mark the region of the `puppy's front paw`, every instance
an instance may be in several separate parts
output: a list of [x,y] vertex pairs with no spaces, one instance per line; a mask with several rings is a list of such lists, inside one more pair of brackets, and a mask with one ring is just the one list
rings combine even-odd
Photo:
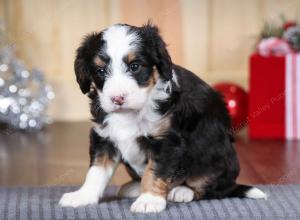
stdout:
[[178,202],[188,202],[192,201],[194,197],[194,193],[193,190],[188,187],[184,186],[178,186],[173,188],[172,188],[168,194],[168,199],[169,201]]
[[59,202],[59,205],[66,207],[76,207],[83,206],[91,204],[97,204],[99,199],[98,196],[90,192],[87,192],[79,190],[78,191],[67,193],[65,193],[62,197]]
[[160,212],[166,208],[166,199],[160,196],[154,195],[150,193],[142,193],[131,206],[130,210],[133,212],[149,213],[152,212]]

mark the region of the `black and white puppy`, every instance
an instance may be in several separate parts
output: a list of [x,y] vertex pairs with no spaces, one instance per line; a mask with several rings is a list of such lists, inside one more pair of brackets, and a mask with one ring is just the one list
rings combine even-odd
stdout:
[[193,73],[179,66],[172,63],[170,56],[156,26],[149,24],[139,27],[122,24],[118,24],[110,27],[101,32],[88,35],[78,49],[75,64],[75,70],[77,81],[83,93],[88,95],[91,101],[91,110],[93,125],[90,134],[90,166],[84,183],[78,191],[64,194],[60,201],[60,205],[75,207],[97,203],[119,163],[124,163],[133,180],[121,188],[119,195],[126,197],[138,197],[131,207],[132,212],[159,212],[165,209],[167,200],[177,202],[189,202],[193,200],[230,197],[266,198],[266,194],[254,187],[237,184],[236,179],[239,174],[239,165],[230,131],[231,125],[229,116],[221,96]]

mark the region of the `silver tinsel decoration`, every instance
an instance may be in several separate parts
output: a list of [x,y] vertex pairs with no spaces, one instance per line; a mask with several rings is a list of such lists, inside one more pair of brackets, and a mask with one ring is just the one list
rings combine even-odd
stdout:
[[285,31],[283,35],[283,39],[284,39],[288,42],[292,49],[294,49],[296,51],[300,51],[300,26],[294,26],[290,27]]
[[24,130],[35,130],[43,128],[45,124],[51,123],[51,118],[46,115],[46,110],[50,100],[54,98],[54,93],[51,87],[45,83],[43,73],[37,70],[30,70],[26,69],[22,62],[14,57],[13,49],[10,47],[0,50],[0,123],[4,123],[11,127]]

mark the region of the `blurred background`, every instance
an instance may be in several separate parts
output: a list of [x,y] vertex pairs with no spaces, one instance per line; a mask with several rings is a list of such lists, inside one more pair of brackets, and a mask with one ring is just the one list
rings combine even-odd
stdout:
[[[211,85],[221,82],[231,82],[248,92],[249,86],[249,58],[254,51],[266,21],[281,22],[282,16],[287,20],[300,21],[300,0],[0,0],[0,17],[1,27],[7,42],[5,46],[14,48],[15,55],[28,69],[37,68],[45,78],[43,83],[51,85],[56,98],[50,100],[48,112],[54,123],[41,132],[17,132],[13,129],[0,130],[0,185],[32,185],[79,184],[83,180],[88,164],[88,154],[89,110],[88,99],[82,95],[76,82],[73,67],[75,51],[86,34],[99,31],[115,23],[126,23],[139,26],[146,23],[149,18],[159,27],[174,62],[191,70]],[[252,183],[280,183],[300,181],[295,171],[300,167],[299,162],[295,162],[300,153],[298,142],[287,142],[283,140],[248,141],[246,134],[238,142],[238,150],[242,166],[241,182]],[[114,183],[122,183],[128,180],[128,176],[121,167],[118,179],[113,179]],[[243,108],[247,110],[247,102]],[[277,162],[273,165],[275,157]],[[232,107],[237,104],[232,102]]]
[[50,115],[57,121],[80,121],[89,119],[88,100],[81,94],[75,81],[73,68],[74,54],[84,35],[94,31],[99,31],[115,23],[128,23],[134,25],[143,25],[149,18],[158,25],[167,44],[174,62],[191,70],[210,83],[214,83],[225,80],[237,83],[245,88],[248,88],[248,57],[253,52],[255,44],[266,20],[279,20],[280,14],[284,14],[287,18],[296,19],[300,12],[300,0],[181,0],[87,0],[0,0],[0,18],[5,24],[9,42],[15,45],[17,55],[25,62],[28,67],[36,67],[43,71],[49,83],[53,86],[56,96],[50,107]]

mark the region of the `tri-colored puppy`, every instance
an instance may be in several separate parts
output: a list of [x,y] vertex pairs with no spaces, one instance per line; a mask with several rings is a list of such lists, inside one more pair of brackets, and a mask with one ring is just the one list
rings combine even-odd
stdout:
[[231,125],[227,110],[221,96],[204,82],[191,72],[177,65],[173,64],[164,42],[159,34],[158,28],[150,24],[139,27],[122,24],[116,24],[100,32],[88,35],[78,49],[75,64],[75,71],[78,83],[83,93],[88,95],[91,101],[90,107],[93,120],[93,126],[90,133],[90,167],[83,185],[78,191],[64,194],[60,201],[60,205],[74,207],[97,203],[119,163],[123,163],[134,180],[121,188],[119,195],[126,197],[138,197],[131,207],[132,212],[160,212],[166,208],[167,200],[177,202],[189,202],[193,200],[230,197],[266,198],[265,194],[257,188],[239,184],[235,182],[239,172],[239,165],[230,131]]

